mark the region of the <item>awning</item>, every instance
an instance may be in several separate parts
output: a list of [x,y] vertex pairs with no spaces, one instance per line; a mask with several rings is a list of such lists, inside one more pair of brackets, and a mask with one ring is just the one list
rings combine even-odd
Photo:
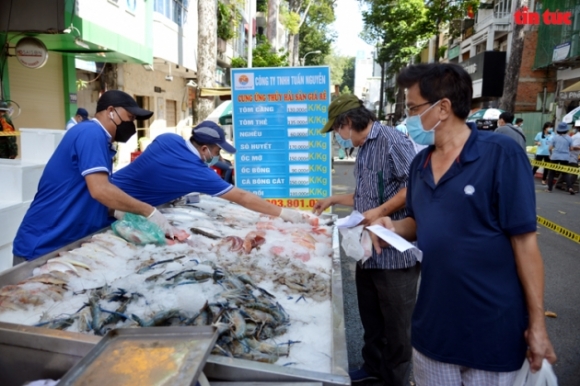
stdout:
[[580,81],[578,82],[577,82],[568,87],[561,91],[563,92],[580,91]]
[[201,97],[216,96],[222,96],[231,95],[231,88],[229,87],[214,87],[212,88],[202,88],[200,94]]

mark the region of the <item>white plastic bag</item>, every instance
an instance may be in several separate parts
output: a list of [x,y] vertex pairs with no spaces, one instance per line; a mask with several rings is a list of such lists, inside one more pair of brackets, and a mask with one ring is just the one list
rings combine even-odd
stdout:
[[557,386],[558,384],[556,376],[553,371],[551,364],[545,359],[543,360],[541,369],[534,373],[531,372],[529,362],[526,358],[522,367],[518,372],[515,380],[513,386]]
[[341,244],[347,256],[363,263],[372,255],[372,242],[368,233],[368,231],[364,230],[364,226],[360,225],[352,228],[338,228],[342,236],[342,240]]

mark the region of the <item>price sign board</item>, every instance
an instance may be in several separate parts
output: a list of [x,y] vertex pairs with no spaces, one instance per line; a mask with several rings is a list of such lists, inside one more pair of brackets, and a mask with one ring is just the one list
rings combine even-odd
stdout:
[[236,184],[239,188],[249,191],[279,206],[310,210],[318,199],[331,196],[331,139],[329,134],[321,134],[320,131],[327,121],[330,98],[330,81],[329,66],[300,67],[232,69],[232,91],[234,140],[237,151],[235,164]]

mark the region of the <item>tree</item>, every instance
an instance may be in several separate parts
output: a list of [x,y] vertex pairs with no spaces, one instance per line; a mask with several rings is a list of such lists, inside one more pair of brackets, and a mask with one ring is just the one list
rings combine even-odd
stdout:
[[453,20],[464,19],[467,14],[469,9],[476,9],[479,4],[479,0],[428,0],[424,2],[427,10],[426,18],[420,32],[420,33],[424,32],[431,36],[435,36],[435,53],[434,51],[435,62],[438,62],[441,53],[439,49],[439,37],[442,27]]
[[[513,27],[511,47],[511,51],[507,66],[505,73],[503,93],[499,103],[499,108],[505,111],[511,112],[515,112],[515,108],[519,76],[523,53],[525,36],[524,25],[522,24],[515,24]],[[527,0],[518,0],[517,9],[521,9],[521,7],[527,6]]]
[[[198,86],[200,89],[206,87],[213,87],[216,67],[217,51],[217,12],[215,0],[198,0],[198,39],[197,66]],[[214,100],[205,98],[197,98],[197,122],[202,121],[214,110]]]
[[331,52],[331,45],[336,37],[336,33],[328,28],[335,21],[334,6],[334,0],[321,0],[312,4],[299,30],[299,52],[298,57],[303,58],[308,52],[320,50],[321,54],[307,56],[305,65],[318,65],[323,63],[325,56]]
[[345,64],[342,82],[340,85],[341,93],[351,93],[354,88],[355,68],[355,57],[348,57]]
[[324,58],[324,63],[330,67],[331,85],[341,85],[343,81],[345,66],[347,65],[348,57],[337,55],[332,52]]
[[[264,40],[253,49],[252,56],[252,67],[284,67],[288,65],[287,54],[278,54],[274,52],[272,47],[268,41],[263,38]],[[241,57],[232,59],[231,64],[231,68],[242,68],[247,67],[247,60]]]
[[266,33],[268,41],[272,47],[276,47],[277,45],[276,39],[277,33],[276,29],[278,24],[277,22],[279,2],[281,0],[269,0],[267,10],[267,29]]
[[289,33],[288,38],[289,66],[296,66],[300,64],[299,59],[299,32],[312,4],[312,0],[288,0],[288,17],[285,25],[287,28]]
[[[426,12],[422,0],[408,0],[399,2],[392,0],[366,0],[367,7],[363,12],[364,29],[362,38],[370,44],[377,46],[377,56],[376,61],[382,66],[381,79],[397,74],[400,70],[410,62],[412,57],[418,54],[422,48],[421,42],[425,43],[429,32],[425,30],[426,19]],[[403,115],[403,103],[397,103],[395,110],[396,120]],[[380,105],[382,112],[383,104],[383,88],[381,84],[381,92]],[[403,96],[403,90],[399,90],[397,101]],[[384,66],[383,63],[388,63],[388,67]]]

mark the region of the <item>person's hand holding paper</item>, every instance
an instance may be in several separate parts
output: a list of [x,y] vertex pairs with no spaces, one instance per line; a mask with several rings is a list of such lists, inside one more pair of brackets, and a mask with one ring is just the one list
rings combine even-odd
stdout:
[[410,249],[419,263],[422,261],[422,252],[414,245],[396,233],[395,225],[389,217],[383,217],[366,228],[371,234],[372,241],[377,253],[380,253],[381,247],[391,246],[399,251],[404,252]]
[[[373,221],[371,225],[379,225],[387,229],[396,233],[395,227],[390,217],[382,217],[377,220]],[[371,239],[376,252],[380,253],[382,248],[390,246],[386,241],[385,241],[379,237],[373,232],[371,232]]]

